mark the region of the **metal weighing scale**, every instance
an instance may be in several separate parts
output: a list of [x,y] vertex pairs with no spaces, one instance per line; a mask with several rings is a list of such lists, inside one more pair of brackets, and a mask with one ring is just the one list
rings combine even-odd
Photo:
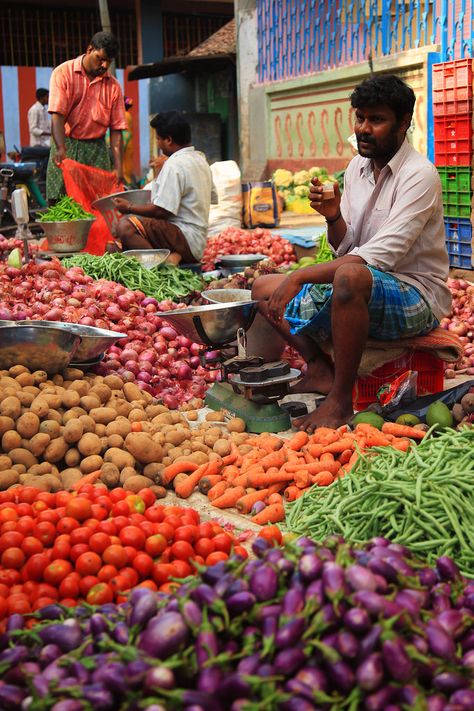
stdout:
[[214,384],[208,391],[205,398],[206,405],[213,410],[225,409],[246,421],[248,431],[255,433],[284,431],[290,428],[290,415],[278,403],[289,391],[289,385],[300,377],[300,370],[292,369],[284,360],[265,364],[262,358],[247,354],[246,332],[251,326],[257,310],[257,301],[200,306],[168,312],[166,318],[178,331],[192,340],[205,346],[207,351],[223,349],[217,358],[210,361],[203,357],[202,362],[211,369],[220,371],[221,381]]

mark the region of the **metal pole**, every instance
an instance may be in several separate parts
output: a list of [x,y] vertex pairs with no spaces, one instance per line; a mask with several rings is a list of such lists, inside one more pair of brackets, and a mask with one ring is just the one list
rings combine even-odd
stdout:
[[[107,32],[112,32],[109,12],[107,0],[98,0],[99,5],[100,17],[102,27],[102,31]],[[114,59],[111,64],[109,68],[110,73],[114,76],[116,75],[116,64]]]

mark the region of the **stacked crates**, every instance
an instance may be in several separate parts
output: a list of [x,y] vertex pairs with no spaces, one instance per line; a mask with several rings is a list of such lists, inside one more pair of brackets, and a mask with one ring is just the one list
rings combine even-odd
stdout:
[[471,216],[472,204],[471,174],[473,157],[473,126],[472,121],[473,99],[473,59],[462,59],[433,65],[433,83],[434,155],[442,185],[447,249],[451,266],[469,269],[473,269],[472,230]]

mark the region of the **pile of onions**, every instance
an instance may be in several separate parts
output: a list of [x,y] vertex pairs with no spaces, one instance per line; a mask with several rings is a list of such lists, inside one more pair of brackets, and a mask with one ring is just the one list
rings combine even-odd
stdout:
[[[7,259],[10,252],[14,249],[19,249],[23,255],[24,249],[23,240],[15,238],[8,238],[0,234],[0,259]],[[33,256],[39,249],[39,245],[34,243],[28,243],[28,251],[30,256]]]
[[201,366],[200,355],[202,347],[176,332],[162,317],[167,311],[185,307],[169,301],[160,302],[137,291],[130,291],[120,284],[104,280],[95,281],[77,267],[65,269],[57,259],[50,263],[38,265],[31,263],[20,269],[0,265],[0,320],[37,320],[62,321],[98,327],[126,333],[127,337],[109,349],[103,361],[94,368],[101,375],[114,372],[161,399],[171,409],[203,398],[208,385],[216,380],[217,371],[210,371]]
[[216,257],[220,255],[249,254],[262,254],[271,258],[277,266],[286,265],[296,261],[296,256],[293,246],[289,241],[266,229],[258,228],[252,231],[229,226],[221,233],[208,239],[202,259],[204,271],[214,270]]
[[469,375],[474,375],[474,285],[462,279],[448,279],[448,285],[451,291],[453,300],[453,307],[450,316],[441,320],[440,326],[445,329],[457,335],[464,346],[464,355],[458,363],[449,364],[445,374],[448,377],[455,377],[455,371],[462,371]]

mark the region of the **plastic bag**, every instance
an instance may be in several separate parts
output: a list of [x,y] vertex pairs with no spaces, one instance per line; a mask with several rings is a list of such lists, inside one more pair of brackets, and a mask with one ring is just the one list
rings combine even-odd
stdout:
[[409,403],[416,400],[417,386],[417,379],[418,375],[417,371],[406,371],[390,383],[382,386],[377,393],[377,397],[381,405],[385,407],[385,412],[389,412],[395,409],[402,403]]
[[117,182],[115,174],[95,167],[85,165],[66,157],[61,164],[67,194],[76,200],[85,210],[95,215],[96,219],[91,228],[86,246],[83,251],[99,256],[104,254],[107,242],[111,241],[112,237],[104,219],[100,212],[92,208],[92,203],[99,198],[123,191],[123,184]]
[[448,390],[418,398],[413,402],[406,406],[388,412],[383,408],[382,416],[387,415],[387,419],[394,422],[401,414],[412,414],[423,420],[430,405],[435,402],[440,401],[450,407],[459,402],[462,398],[470,389],[474,387],[474,380],[470,380]]
[[240,228],[242,216],[242,197],[241,174],[239,167],[235,161],[230,160],[228,161],[221,161],[213,163],[210,167],[217,196],[217,204],[211,204],[210,208],[209,217],[208,235],[214,235],[219,233],[229,226],[234,226]]
[[279,205],[275,187],[273,181],[266,181],[262,182],[250,182],[242,184],[243,210],[243,225],[248,228],[262,227],[269,228],[279,226]]

